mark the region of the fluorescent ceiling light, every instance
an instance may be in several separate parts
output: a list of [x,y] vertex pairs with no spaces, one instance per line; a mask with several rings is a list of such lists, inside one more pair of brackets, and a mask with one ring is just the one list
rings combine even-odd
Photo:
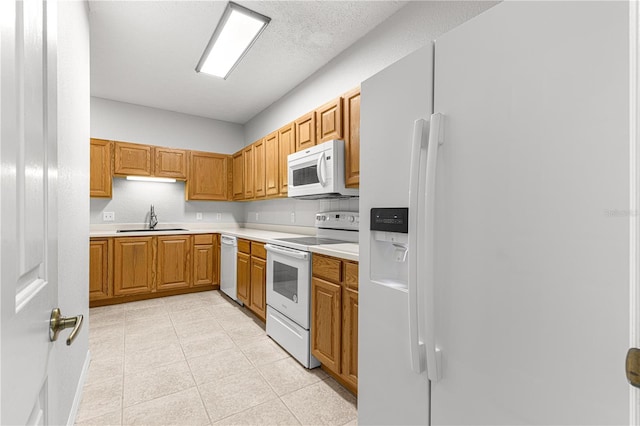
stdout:
[[151,177],[137,176],[127,176],[126,179],[132,181],[158,182],[171,183],[177,182],[176,181],[176,179],[170,178]]
[[226,79],[268,24],[271,19],[232,2],[229,2],[197,66],[195,71],[206,73]]

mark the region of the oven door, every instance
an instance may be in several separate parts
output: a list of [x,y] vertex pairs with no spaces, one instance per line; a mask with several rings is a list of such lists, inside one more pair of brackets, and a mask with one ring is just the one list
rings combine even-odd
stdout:
[[268,244],[265,247],[267,251],[267,304],[292,320],[305,329],[309,329],[310,289],[310,279],[311,257],[309,252]]

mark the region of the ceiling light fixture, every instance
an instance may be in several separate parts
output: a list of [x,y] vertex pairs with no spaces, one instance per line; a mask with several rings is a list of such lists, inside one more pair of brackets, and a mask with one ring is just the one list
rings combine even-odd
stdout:
[[174,183],[176,182],[176,179],[170,178],[151,177],[137,176],[127,176],[126,179],[132,181],[138,181],[153,182]]
[[202,72],[226,79],[266,27],[272,19],[232,2],[229,2],[203,54],[196,67],[196,72]]

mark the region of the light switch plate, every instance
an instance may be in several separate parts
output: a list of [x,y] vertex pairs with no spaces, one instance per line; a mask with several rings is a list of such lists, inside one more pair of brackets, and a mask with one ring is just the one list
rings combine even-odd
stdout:
[[259,220],[259,213],[257,213],[255,214],[256,220],[256,222],[259,222],[260,218]]
[[221,213],[217,213],[216,217],[217,221],[221,221]]
[[103,212],[103,221],[115,221],[115,213],[113,212]]
[[203,217],[201,212],[197,212],[196,215],[196,220],[202,220]]
[[295,223],[295,212],[291,212],[290,219],[290,220],[292,224]]

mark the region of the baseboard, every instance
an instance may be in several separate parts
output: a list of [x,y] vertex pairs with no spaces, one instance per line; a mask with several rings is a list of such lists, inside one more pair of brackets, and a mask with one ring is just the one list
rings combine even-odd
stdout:
[[68,426],[73,426],[75,422],[82,397],[83,388],[86,381],[87,376],[89,368],[91,357],[90,351],[88,350],[82,370],[78,383],[73,402],[67,423]]

